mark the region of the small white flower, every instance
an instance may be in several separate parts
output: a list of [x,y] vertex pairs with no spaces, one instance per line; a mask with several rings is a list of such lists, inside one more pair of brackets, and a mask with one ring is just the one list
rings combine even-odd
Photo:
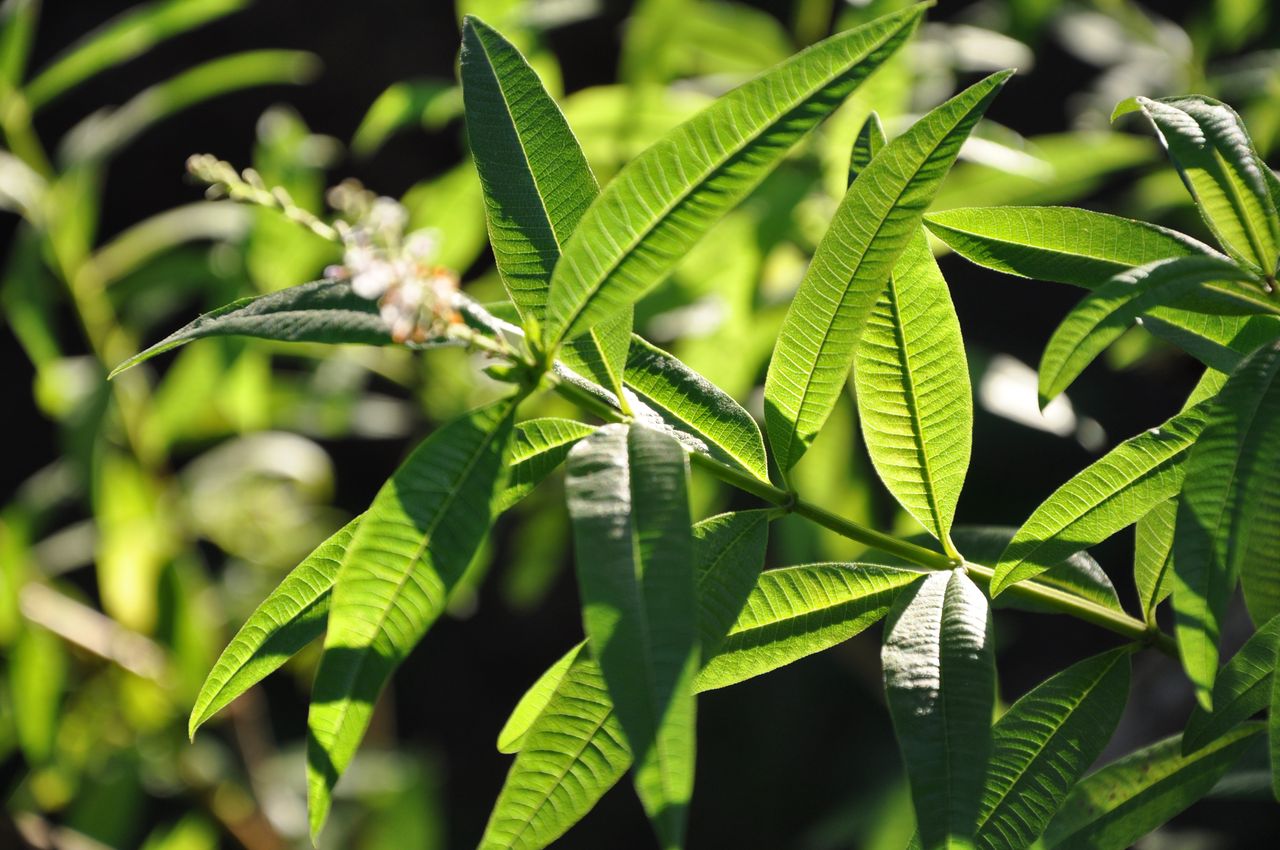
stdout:
[[398,238],[402,232],[408,220],[408,214],[404,206],[394,199],[384,196],[379,196],[373,203],[367,215],[367,221],[370,228],[380,234],[385,234],[392,238]]
[[434,228],[423,228],[410,233],[406,238],[404,249],[405,256],[412,261],[423,264],[427,264],[432,261],[439,247],[440,241],[439,231]]
[[385,261],[378,261],[368,265],[364,269],[354,274],[351,281],[353,290],[357,295],[371,300],[381,297],[396,281],[396,276],[393,266]]

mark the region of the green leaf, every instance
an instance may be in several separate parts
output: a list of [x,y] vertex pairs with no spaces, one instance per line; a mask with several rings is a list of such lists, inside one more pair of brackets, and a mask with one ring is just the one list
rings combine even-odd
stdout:
[[1176,231],[1129,219],[1070,207],[1029,207],[1007,206],[960,208],[927,214],[924,222],[931,232],[956,252],[980,266],[1023,277],[1095,288],[1121,272],[1159,260],[1177,257],[1217,254],[1214,250]]
[[59,56],[32,79],[26,91],[31,108],[35,110],[103,71],[134,58],[176,35],[241,9],[247,4],[247,0],[158,0],[152,3],[129,10],[86,36]]
[[164,81],[148,87],[117,108],[108,108],[92,114],[72,128],[64,138],[61,148],[62,158],[68,162],[101,162],[134,143],[140,135],[155,125],[185,110],[216,97],[253,87],[305,83],[315,77],[319,70],[319,61],[315,55],[306,52],[289,50],[251,50],[220,57],[185,70]]
[[359,157],[367,157],[379,150],[388,139],[401,129],[419,125],[428,130],[440,130],[463,111],[462,93],[458,86],[446,81],[425,79],[395,82],[383,91],[370,106],[351,138],[351,151]]
[[[468,15],[464,20],[461,72],[469,138],[484,192],[490,238],[500,276],[532,337],[545,320],[550,280],[565,245],[599,192],[586,158],[560,110],[535,73],[515,47],[481,20]],[[629,310],[565,352],[570,366],[616,392],[619,386],[631,330]]]
[[1172,564],[1174,530],[1177,511],[1177,499],[1170,499],[1155,506],[1136,524],[1135,535],[1134,577],[1144,618],[1149,623],[1155,622],[1155,611],[1158,605],[1171,594],[1173,577]]
[[1269,746],[1268,750],[1272,783],[1272,796],[1280,802],[1280,677],[1273,674],[1269,708],[1268,727]]
[[1266,276],[1274,276],[1280,249],[1280,221],[1266,178],[1267,167],[1261,160],[1240,117],[1228,105],[1203,95],[1154,99],[1138,97],[1117,106],[1116,116],[1138,108],[1150,119],[1168,153],[1208,225],[1223,247],[1234,257],[1259,268]]
[[567,245],[553,276],[543,337],[547,351],[624,311],[668,275],[685,253],[713,224],[741,200],[777,165],[796,141],[840,105],[843,100],[907,40],[923,13],[922,7],[913,7],[839,34],[800,53],[721,98],[631,161],[610,183],[588,211]]
[[1271,343],[1247,357],[1208,406],[1207,422],[1190,455],[1178,508],[1174,540],[1174,591],[1175,633],[1184,667],[1197,689],[1198,700],[1206,708],[1211,707],[1211,691],[1218,665],[1220,625],[1238,578],[1244,578],[1246,602],[1256,622],[1265,622],[1280,612],[1280,583],[1275,574],[1275,553],[1280,550],[1280,379],[1280,343]]
[[767,463],[762,436],[754,419],[735,400],[673,356],[637,336],[633,336],[626,364],[625,381],[643,403],[657,413],[664,423],[702,443],[701,451],[750,473],[763,481],[768,481]]
[[[769,517],[768,509],[721,514],[699,522],[693,526],[698,600],[698,626],[703,658],[709,657],[720,644],[755,586],[765,557]],[[500,736],[499,751],[514,752],[520,748],[519,740],[543,709],[578,652],[586,644],[581,642],[542,675],[526,693],[508,720]]]
[[1214,683],[1212,697],[1213,711],[1208,711],[1198,705],[1193,710],[1182,737],[1182,754],[1189,755],[1211,743],[1270,704],[1273,674],[1280,645],[1280,615],[1271,619],[1250,638],[1221,670]]
[[379,314],[377,302],[356,295],[347,281],[319,280],[265,295],[240,299],[201,316],[164,339],[115,367],[111,373],[112,377],[159,354],[198,339],[217,336],[244,336],[288,342],[305,342],[389,345],[392,341],[389,331]]
[[37,767],[47,765],[57,755],[57,741],[62,722],[62,705],[69,664],[67,652],[57,636],[37,626],[27,624],[11,647],[6,647],[8,688],[7,698],[12,712],[12,732],[28,765]]
[[821,563],[764,571],[716,654],[710,658],[696,681],[700,691],[717,689],[745,681],[846,641],[886,616],[902,589],[921,578],[919,570],[867,564]]
[[1040,364],[1039,401],[1042,408],[1066,389],[1097,356],[1131,327],[1135,320],[1154,307],[1174,303],[1194,293],[1207,300],[1215,296],[1227,299],[1232,290],[1213,287],[1208,285],[1229,282],[1250,283],[1253,276],[1228,261],[1208,256],[1189,256],[1156,261],[1118,274],[1086,296],[1059,325],[1048,343]]
[[1155,428],[1128,439],[1062,485],[1034,511],[1009,544],[996,567],[991,587],[993,598],[1013,584],[1038,575],[1068,555],[1089,548],[1135,522],[1161,502],[1176,495],[1182,487],[1188,451],[1204,427],[1207,404],[1202,403],[1181,412]]
[[40,0],[12,0],[0,6],[0,81],[14,89],[20,88],[34,38],[41,6]]
[[323,634],[328,614],[330,592],[360,520],[358,516],[327,539],[292,571],[252,613],[223,651],[201,687],[189,718],[189,734],[192,738],[199,727],[224,707],[282,665],[302,648]]
[[956,555],[949,533],[971,454],[973,410],[968,368],[959,324],[946,282],[932,255],[924,229],[917,229],[871,312],[856,353],[854,375],[862,431],[872,462],[887,488],[911,515]]
[[1191,756],[1181,756],[1179,737],[1169,738],[1124,757],[1093,773],[1078,783],[1046,830],[1044,840],[1045,850],[1123,850],[1188,807],[1207,793],[1241,756],[1262,729],[1260,723],[1239,727]]
[[994,650],[989,606],[985,596],[961,569],[930,574],[898,598],[886,624],[882,654],[887,702],[910,782],[919,831],[924,849],[971,847],[980,809],[991,744],[991,726],[995,689]]
[[860,173],[865,170],[875,156],[886,144],[887,140],[880,117],[876,112],[872,111],[860,129],[856,137],[851,151],[848,184],[852,184]]
[[1086,659],[1051,677],[1013,704],[992,729],[992,755],[983,794],[975,845],[982,850],[1023,850],[1034,843],[1080,777],[1100,755],[1121,717],[1128,695],[1130,680],[1129,648],[1121,648]]
[[923,213],[954,160],[960,146],[1011,72],[1002,72],[988,77],[930,112],[883,149],[862,172],[846,194],[814,256],[787,313],[769,367],[765,388],[766,427],[778,467],[785,473],[794,466],[819,431],[844,388],[863,327],[898,258],[916,232]]
[[[579,654],[542,711],[521,732],[521,750],[511,768],[480,845],[483,850],[506,848],[537,850],[550,844],[583,817],[631,765],[631,756],[600,673],[588,649]],[[704,647],[715,646],[723,636],[750,591],[764,561],[769,512],[762,510],[722,514],[694,525],[694,548],[697,570],[699,635]]]
[[432,625],[488,532],[515,410],[514,400],[504,400],[473,411],[437,429],[411,454],[376,495],[357,528],[333,589],[324,651],[313,688],[308,724],[308,795],[313,839],[318,834],[328,813],[333,785],[353,757],[370,719],[376,699],[388,677]]
[[545,711],[585,647],[585,642],[574,646],[545,671],[522,696],[498,735],[497,748],[500,753],[512,754],[520,751],[526,734],[534,723]]
[[665,847],[681,847],[693,785],[695,716],[693,680],[699,665],[694,555],[687,491],[688,459],[679,443],[669,435],[643,426],[606,425],[574,447],[569,456],[566,490],[574,531],[576,569],[582,598],[584,628],[593,657],[597,659],[630,749],[637,754],[636,789]]
[[500,513],[511,508],[526,496],[563,461],[576,443],[596,430],[594,426],[562,418],[547,417],[519,422],[515,427],[507,459],[507,485],[495,502],[495,509]]

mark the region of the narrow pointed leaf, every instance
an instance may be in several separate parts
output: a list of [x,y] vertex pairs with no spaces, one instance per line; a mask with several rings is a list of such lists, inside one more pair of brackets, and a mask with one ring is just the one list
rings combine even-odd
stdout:
[[[530,66],[514,46],[481,20],[468,15],[463,21],[463,47],[460,65],[468,132],[485,199],[490,240],[499,274],[527,329],[540,327],[544,321],[551,277],[566,242],[600,191],[585,157],[562,112]],[[570,366],[612,390],[618,389],[631,331],[630,310],[565,351]]]
[[1000,559],[990,588],[993,597],[1013,584],[1039,574],[1074,552],[1089,548],[1139,520],[1158,504],[1176,495],[1182,486],[1188,452],[1204,427],[1207,403],[1202,403],[1177,414],[1158,427],[1128,439],[1065,483],[1038,507],[1019,530]]
[[887,702],[910,782],[922,846],[926,849],[971,847],[982,800],[982,789],[990,752],[995,682],[994,653],[989,606],[985,597],[962,570],[931,574],[899,597],[886,625],[882,655]]
[[[1273,673],[1268,721],[1269,755],[1272,783],[1272,796],[1280,802],[1280,676]],[[1278,653],[1278,667],[1280,667],[1280,653]]]
[[595,431],[595,427],[574,420],[548,417],[521,422],[515,426],[507,459],[507,477],[506,486],[495,503],[495,510],[502,512],[512,507],[520,501],[565,460],[569,452],[577,442]]
[[656,412],[666,424],[700,441],[711,456],[742,469],[764,481],[768,480],[767,460],[760,429],[748,412],[724,392],[670,354],[635,335],[632,339],[625,372],[625,382],[647,406]]
[[1045,850],[1123,850],[1191,805],[1206,794],[1252,744],[1262,728],[1259,723],[1238,728],[1190,756],[1181,756],[1179,738],[1175,736],[1126,756],[1100,769],[1078,783],[1048,827],[1043,838]]
[[1156,607],[1173,592],[1173,544],[1177,505],[1176,499],[1170,499],[1157,505],[1137,522],[1135,534],[1134,578],[1144,619],[1148,622],[1154,622]]
[[888,489],[914,518],[953,552],[949,532],[970,459],[973,412],[968,367],[959,324],[946,283],[932,255],[923,229],[917,229],[870,314],[856,355],[854,375],[861,428],[873,464]]
[[1128,696],[1130,680],[1129,648],[1120,648],[1082,661],[1055,675],[1015,702],[994,726],[990,766],[983,792],[982,805],[975,845],[982,850],[1023,850],[1035,842],[1078,780],[1101,753],[1120,719]]
[[514,417],[515,401],[505,399],[470,413],[439,428],[409,456],[378,493],[357,528],[332,593],[324,653],[316,676],[308,721],[308,797],[313,837],[319,833],[327,814],[333,785],[352,759],[370,719],[376,698],[390,675],[432,625],[488,532]]
[[836,35],[804,51],[721,98],[632,160],[613,180],[587,212],[566,247],[553,276],[543,337],[549,350],[622,312],[668,275],[679,260],[712,225],[741,200],[778,164],[793,144],[827,115],[908,39],[923,13],[918,6]]
[[766,427],[778,467],[785,472],[793,467],[824,424],[845,385],[867,319],[899,257],[918,228],[923,214],[954,160],[961,145],[1011,72],[1002,72],[986,78],[928,113],[878,154],[850,187],[817,249],[786,316],[769,367],[765,388]]
[[1066,390],[1079,374],[1101,353],[1132,326],[1135,320],[1154,307],[1174,303],[1194,293],[1207,301],[1217,297],[1225,299],[1231,290],[1219,291],[1208,285],[1227,282],[1250,283],[1252,276],[1230,262],[1210,257],[1191,256],[1153,262],[1119,274],[1093,291],[1077,305],[1055,331],[1047,345],[1039,368],[1039,399],[1041,407]]
[[389,330],[379,314],[377,302],[357,296],[346,281],[319,280],[265,295],[240,299],[201,316],[159,342],[115,367],[111,372],[113,376],[159,354],[198,339],[217,336],[245,336],[279,341],[384,345],[393,344]]
[[520,752],[525,734],[547,707],[586,645],[580,642],[563,655],[534,682],[521,698],[498,735],[497,748],[499,752],[510,754]]
[[[626,771],[633,761],[598,667],[583,643],[581,650],[543,710],[523,729],[508,723],[508,731],[520,732],[520,752],[511,768],[480,845],[482,850],[513,848],[535,850],[545,847],[580,820]],[[699,636],[704,646],[714,646],[723,636],[750,591],[764,561],[768,522],[768,511],[747,511],[720,515],[694,525],[694,547],[697,570]]]
[[848,183],[852,184],[860,173],[864,171],[874,157],[888,143],[879,114],[873,111],[859,130],[851,152]]
[[1207,711],[1198,705],[1193,710],[1182,738],[1182,753],[1188,755],[1206,746],[1258,712],[1270,705],[1273,675],[1280,646],[1280,617],[1275,617],[1258,630],[1236,653],[1222,669],[1214,682],[1212,698],[1213,711]]
[[978,265],[1013,275],[1092,288],[1129,269],[1167,258],[1217,254],[1212,249],[1181,233],[1136,220],[1069,207],[1004,207],[959,208],[930,213],[923,220],[931,232],[956,252]]
[[1139,108],[1153,123],[1164,146],[1212,232],[1230,254],[1261,269],[1265,275],[1273,275],[1280,255],[1280,222],[1266,176],[1267,166],[1261,161],[1239,116],[1227,105],[1203,95],[1153,99],[1138,97],[1117,107],[1116,114]]
[[1264,622],[1280,612],[1280,581],[1276,580],[1275,555],[1280,549],[1280,343],[1265,345],[1245,360],[1209,404],[1207,422],[1191,453],[1177,513],[1174,541],[1174,591],[1175,633],[1184,667],[1197,689],[1197,698],[1205,708],[1211,707],[1211,691],[1218,665],[1221,622],[1238,579],[1244,576],[1246,601],[1256,622]]
[[717,689],[751,679],[843,642],[884,618],[903,589],[922,577],[916,570],[867,564],[826,563],[797,566],[763,572],[740,614],[716,653],[706,664],[697,681],[699,691]]
[[574,531],[576,568],[582,598],[584,627],[592,654],[600,666],[630,749],[637,754],[636,789],[665,847],[681,846],[693,784],[695,716],[693,681],[699,663],[693,542],[687,492],[688,460],[679,443],[665,434],[642,426],[607,425],[575,446],[569,456],[566,489]]
[[193,738],[197,729],[222,708],[282,665],[302,648],[323,634],[328,613],[330,592],[359,521],[357,517],[326,540],[291,572],[254,611],[225,648],[201,687],[190,716],[189,735]]

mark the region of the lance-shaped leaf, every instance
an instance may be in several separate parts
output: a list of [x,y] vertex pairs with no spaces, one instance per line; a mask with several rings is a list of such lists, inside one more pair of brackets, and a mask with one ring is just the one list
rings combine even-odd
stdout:
[[667,425],[700,441],[711,456],[749,472],[764,481],[769,480],[763,440],[758,425],[746,410],[727,394],[676,358],[634,335],[627,359],[625,382],[645,405],[657,413]]
[[1190,756],[1181,755],[1179,738],[1175,736],[1135,752],[1100,769],[1078,783],[1046,830],[1042,841],[1046,850],[1123,850],[1188,807],[1206,794],[1243,754],[1262,730],[1261,724],[1250,724],[1238,728]]
[[379,315],[377,303],[355,294],[347,281],[319,280],[265,295],[240,299],[201,316],[164,339],[115,367],[112,376],[159,354],[198,339],[217,336],[245,336],[278,341],[386,345],[393,343],[388,328]]
[[[1229,282],[1252,283],[1253,276],[1232,263],[1209,256],[1191,256],[1153,262],[1121,273],[1093,291],[1078,304],[1057,328],[1047,344],[1039,369],[1039,401],[1042,408],[1066,389],[1097,356],[1131,327],[1135,320],[1154,307],[1174,303],[1194,294],[1203,305],[1212,308],[1216,300],[1228,301],[1233,288],[1210,286]],[[1244,301],[1239,301],[1240,309],[1249,309]]]
[[1274,617],[1255,633],[1236,653],[1222,669],[1214,682],[1211,712],[1197,705],[1193,710],[1182,738],[1182,754],[1190,754],[1206,746],[1258,712],[1270,705],[1273,675],[1280,646],[1280,617]]
[[[481,842],[482,850],[501,848],[538,850],[556,839],[585,815],[630,766],[631,756],[598,667],[583,643],[569,654],[577,653],[550,698],[534,713],[534,696],[522,700],[503,732],[521,751],[510,771]],[[768,521],[768,511],[747,511],[720,515],[694,525],[694,547],[697,570],[699,640],[707,647],[717,645],[744,602],[764,561]],[[554,674],[552,669],[539,682]]]
[[333,785],[352,759],[371,717],[375,701],[391,672],[410,652],[443,610],[450,592],[462,576],[489,529],[515,409],[514,400],[503,400],[472,412],[439,428],[411,454],[381,489],[359,523],[332,593],[325,647],[315,681],[308,720],[308,797],[313,837],[319,833],[328,812]]
[[569,673],[579,656],[585,649],[585,643],[578,643],[563,655],[537,679],[522,696],[498,735],[497,748],[499,752],[510,754],[520,752],[525,736],[529,729],[544,711],[555,695],[561,683]]
[[1093,289],[1123,271],[1163,259],[1200,255],[1217,255],[1214,250],[1181,233],[1140,221],[1069,207],[1028,207],[1009,206],[953,209],[926,214],[924,223],[934,235],[966,259],[984,267],[1027,278],[1067,283]]
[[784,473],[794,466],[827,419],[846,382],[866,320],[904,248],[918,229],[923,211],[931,201],[965,139],[1011,72],[1002,72],[986,78],[928,113],[878,154],[850,187],[817,249],[786,316],[769,367],[765,388],[766,427],[778,466]]
[[900,596],[887,622],[882,653],[887,702],[910,782],[919,833],[924,849],[970,847],[979,814],[990,749],[995,682],[994,651],[990,613],[986,598],[962,570],[930,574]]
[[908,39],[924,10],[915,6],[836,35],[800,53],[721,98],[632,160],[609,184],[581,220],[553,274],[543,338],[548,351],[622,312],[670,273],[676,264],[713,224],[741,200],[780,162],[792,145],[827,115]]
[[856,355],[854,376],[862,431],[873,465],[889,490],[913,517],[955,554],[949,532],[970,459],[973,412],[967,362],[958,320],[946,283],[932,255],[923,229],[917,229],[871,312]]
[[1201,403],[1181,412],[1158,427],[1128,439],[1062,485],[1036,509],[1012,539],[996,567],[991,587],[993,597],[1009,586],[1039,574],[1071,554],[1093,546],[1135,522],[1161,502],[1175,496],[1183,485],[1188,451],[1204,427],[1207,403]]
[[848,184],[852,184],[860,173],[866,168],[888,141],[880,118],[877,112],[872,111],[857,133],[851,152],[848,179]]
[[1171,499],[1154,506],[1135,526],[1134,578],[1144,619],[1149,623],[1154,622],[1156,608],[1173,590],[1172,554],[1177,505],[1176,499]]
[[580,440],[595,431],[595,427],[575,420],[551,417],[523,421],[515,426],[508,453],[506,486],[495,502],[495,510],[500,513],[509,509],[519,502],[564,461],[572,447]]
[[1035,842],[1077,781],[1102,752],[1118,722],[1127,700],[1130,680],[1129,648],[1121,648],[1081,661],[1044,682],[1013,704],[993,727],[991,761],[984,788],[975,845],[982,850],[1023,850]]
[[1174,592],[1175,631],[1184,668],[1197,689],[1197,697],[1204,708],[1211,708],[1211,692],[1218,666],[1220,625],[1237,580],[1244,574],[1246,601],[1256,622],[1263,622],[1280,612],[1280,584],[1275,575],[1275,555],[1280,549],[1280,379],[1280,343],[1271,343],[1248,357],[1209,404],[1207,422],[1191,453],[1177,513],[1174,541]]
[[637,754],[636,789],[665,847],[682,845],[694,773],[695,704],[693,682],[699,663],[694,557],[687,491],[688,459],[679,443],[668,435],[642,426],[607,425],[577,444],[569,455],[566,491],[574,532],[576,569],[582,598],[584,628],[590,648],[601,669],[630,749]]
[[330,592],[359,521],[358,516],[326,540],[291,572],[254,611],[225,648],[201,687],[190,716],[189,735],[193,738],[197,729],[217,712],[282,665],[302,648],[323,634],[328,613]]
[[[489,233],[498,272],[527,329],[538,329],[544,320],[551,276],[566,242],[599,192],[593,173],[562,112],[519,51],[491,27],[471,15],[463,21],[463,43],[460,66],[469,139],[485,198]],[[623,310],[617,319],[601,325],[563,353],[570,366],[616,392],[619,388],[631,330],[631,311]]]
[[1118,105],[1113,117],[1139,109],[1151,120],[1172,161],[1197,204],[1206,223],[1228,253],[1259,268],[1268,276],[1274,275],[1280,250],[1280,222],[1266,177],[1267,166],[1260,159],[1240,117],[1226,104],[1205,96],[1193,95],[1159,99],[1133,98]]
[[843,642],[884,618],[903,589],[922,577],[917,570],[870,564],[819,563],[769,570],[761,574],[743,609],[714,656],[709,659],[697,680],[699,691],[726,687],[756,677]]

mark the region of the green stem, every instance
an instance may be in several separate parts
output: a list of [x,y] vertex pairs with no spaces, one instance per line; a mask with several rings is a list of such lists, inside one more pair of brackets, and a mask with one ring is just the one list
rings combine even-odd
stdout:
[[[801,499],[795,494],[700,452],[691,452],[690,462],[722,481],[787,511],[803,517],[846,538],[897,556],[931,570],[947,570],[962,567],[980,583],[989,584],[994,574],[993,568],[966,561],[959,561],[944,554],[891,536],[861,525]],[[1125,614],[1049,586],[1028,580],[1009,587],[1007,592],[1028,601],[1034,601],[1055,612],[1069,615],[1153,647],[1170,656],[1177,658],[1176,646],[1172,638],[1156,627]],[[546,380],[557,393],[606,421],[628,422],[632,419],[584,388],[547,373]]]

